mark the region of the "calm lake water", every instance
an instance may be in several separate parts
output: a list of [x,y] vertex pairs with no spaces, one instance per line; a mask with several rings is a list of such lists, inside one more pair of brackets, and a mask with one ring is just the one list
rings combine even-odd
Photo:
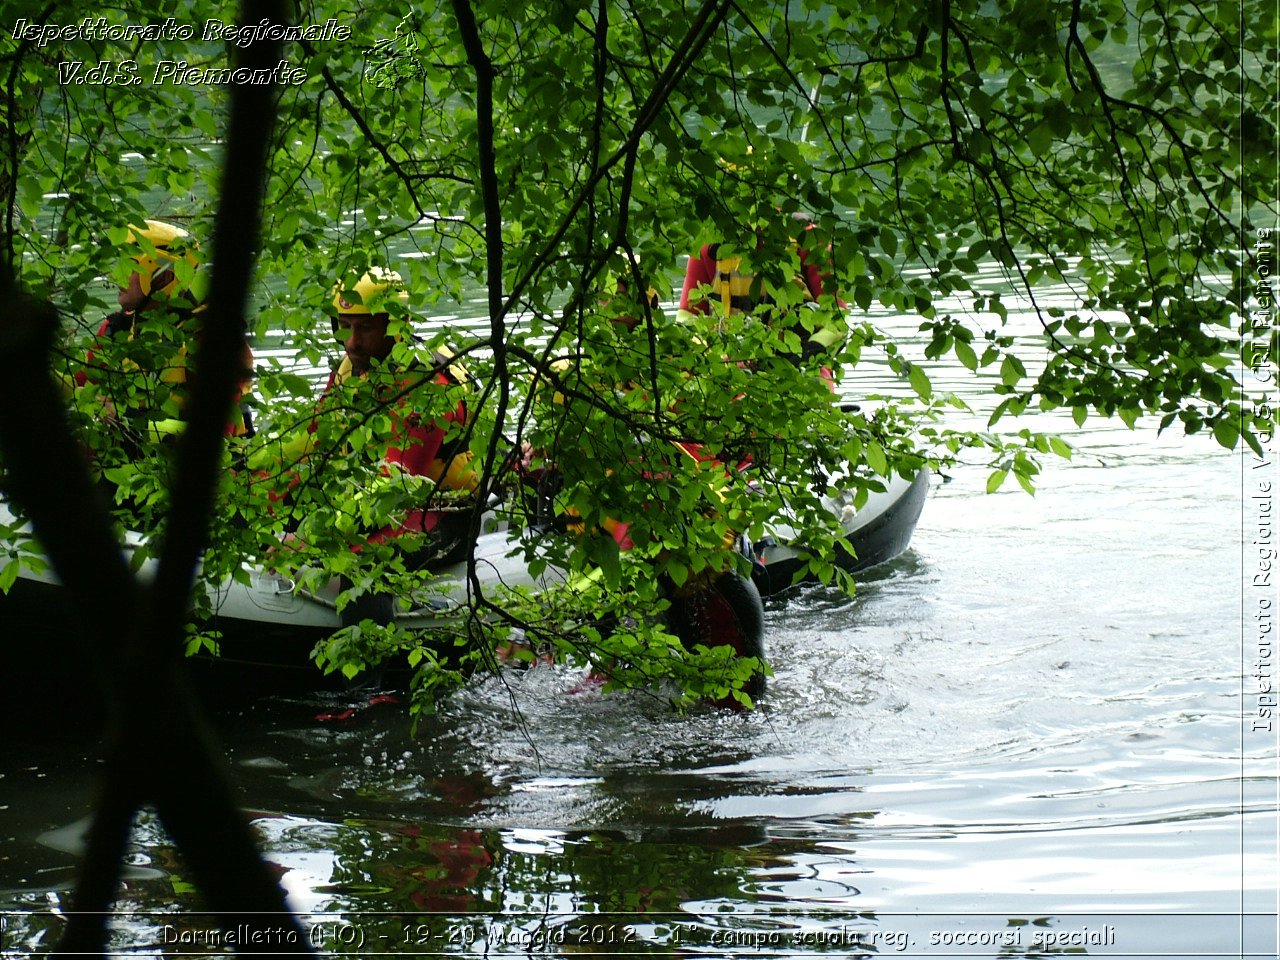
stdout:
[[[1082,431],[1056,420],[1078,449],[1071,462],[1049,461],[1034,499],[1013,484],[986,496],[984,469],[961,466],[936,484],[908,554],[870,574],[855,597],[808,587],[769,605],[767,642],[775,676],[761,710],[747,717],[710,710],[679,718],[651,694],[575,695],[576,673],[552,667],[487,680],[451,699],[414,734],[401,708],[381,706],[344,725],[315,719],[343,704],[327,697],[271,698],[227,708],[217,718],[244,802],[295,906],[328,954],[649,955],[694,957],[897,956],[1275,957],[1277,953],[1277,732],[1251,729],[1253,674],[1260,650],[1249,577],[1258,560],[1241,549],[1259,533],[1250,460],[1202,438],[1161,437],[1090,419]],[[0,751],[0,910],[0,956],[24,956],[52,943],[71,887],[96,766],[92,745],[42,733],[40,708],[10,719]],[[167,957],[201,952],[173,941],[214,929],[206,919],[173,915],[200,909],[182,865],[152,817],[139,820],[114,940],[122,956]],[[942,370],[939,385],[980,394]],[[878,371],[869,366],[851,392],[869,388]]]

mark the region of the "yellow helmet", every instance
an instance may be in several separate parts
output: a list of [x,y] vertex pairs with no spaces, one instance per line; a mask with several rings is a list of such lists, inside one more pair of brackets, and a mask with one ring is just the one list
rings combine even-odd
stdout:
[[[341,281],[334,289],[333,305],[338,314],[361,314],[366,315],[386,312],[381,306],[393,299],[405,304],[409,298],[403,279],[396,271],[379,267],[371,267],[352,287],[346,287]],[[355,300],[348,299],[346,295],[352,293],[358,295]]]
[[[137,266],[134,271],[139,274],[141,291],[149,297],[157,293],[172,294],[181,286],[177,276],[172,270],[171,265],[181,258],[195,267],[199,264],[195,254],[196,244],[188,239],[189,235],[185,229],[169,223],[147,219],[142,227],[130,223],[125,243],[136,248],[132,258]],[[164,275],[169,277],[159,288],[153,289],[155,280]]]

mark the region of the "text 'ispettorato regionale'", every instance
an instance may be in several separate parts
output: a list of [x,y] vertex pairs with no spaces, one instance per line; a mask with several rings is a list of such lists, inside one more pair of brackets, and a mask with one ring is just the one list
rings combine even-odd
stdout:
[[331,18],[323,23],[287,26],[264,19],[257,23],[240,25],[217,19],[207,19],[199,26],[181,23],[170,17],[161,23],[143,24],[124,24],[112,23],[101,17],[87,17],[73,24],[36,23],[24,18],[17,20],[12,32],[13,40],[34,41],[39,48],[55,42],[90,41],[185,41],[195,40],[231,43],[243,47],[260,40],[325,42],[349,40],[352,34],[351,27]]

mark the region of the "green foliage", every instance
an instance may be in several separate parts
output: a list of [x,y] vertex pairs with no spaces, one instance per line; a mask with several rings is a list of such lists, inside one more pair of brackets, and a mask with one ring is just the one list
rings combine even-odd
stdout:
[[[890,476],[978,451],[996,490],[1010,474],[1031,492],[1042,455],[1069,456],[1063,440],[1023,429],[997,433],[1013,416],[1051,409],[1210,432],[1228,449],[1272,432],[1272,413],[1249,403],[1239,378],[1256,230],[1273,223],[1275,28],[1261,0],[1236,8],[1125,0],[923,4],[626,3],[524,5],[462,0],[394,14],[303,2],[299,23],[339,17],[353,39],[289,45],[307,80],[281,91],[255,307],[260,348],[255,386],[260,436],[232,450],[208,576],[234,575],[247,559],[413,583],[391,551],[351,549],[422,494],[385,478],[379,464],[397,401],[440,417],[456,400],[424,385],[399,394],[347,390],[313,420],[316,380],[300,372],[337,362],[328,328],[334,284],[381,264],[405,275],[413,315],[482,315],[420,347],[424,358],[447,341],[469,369],[472,418],[462,435],[492,490],[507,488],[511,523],[525,523],[529,498],[510,488],[509,453],[523,450],[558,474],[553,510],[576,531],[528,544],[528,563],[570,571],[572,589],[553,598],[472,597],[473,619],[445,643],[452,666],[408,638],[348,631],[316,654],[342,672],[390,655],[411,660],[425,692],[481,662],[518,627],[534,649],[608,669],[614,683],[676,678],[688,695],[721,694],[744,672],[674,643],[661,627],[662,584],[696,583],[742,561],[726,544],[738,533],[757,538],[785,513],[810,545],[809,572],[839,580],[832,523],[813,478],[839,476],[856,503]],[[112,299],[100,278],[129,272],[116,248],[124,222],[161,216],[207,236],[225,97],[218,88],[144,82],[130,86],[57,84],[58,62],[136,59],[143,79],[162,56],[222,64],[223,45],[104,42],[19,43],[4,54],[11,138],[0,183],[20,225],[8,254],[31,290],[54,297],[67,319],[66,368],[81,367],[86,338]],[[143,337],[102,353],[102,375],[74,393],[74,413],[130,525],[163,531],[167,441],[136,430],[128,451],[102,407],[180,415],[181,396],[151,375],[177,346]],[[670,306],[688,253],[713,240],[732,246],[791,310],[783,320],[686,320]],[[842,413],[816,374],[825,363],[842,376],[876,357],[898,384],[868,413]],[[991,387],[993,409],[968,412],[929,372],[950,357]],[[102,9],[112,21],[201,23],[221,5],[163,3]],[[789,301],[799,245],[824,262],[831,287],[811,314]],[[916,357],[864,318],[874,304],[918,320],[929,342]],[[834,355],[795,362],[802,337],[828,322],[849,326]],[[750,458],[752,484],[680,451],[691,440],[730,464]],[[69,22],[97,12],[55,2],[46,19]],[[663,305],[615,293],[617,277],[632,291],[654,287]],[[1011,304],[1028,304],[1036,330],[1014,329]],[[955,410],[987,418],[983,431],[955,425]],[[607,531],[621,521],[633,545],[622,551]],[[305,545],[279,552],[286,531]]]

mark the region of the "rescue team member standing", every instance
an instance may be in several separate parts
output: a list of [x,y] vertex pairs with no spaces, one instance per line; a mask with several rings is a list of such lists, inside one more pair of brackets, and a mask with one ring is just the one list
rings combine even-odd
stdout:
[[[77,387],[92,385],[100,397],[104,414],[125,429],[127,451],[132,458],[141,455],[141,443],[147,435],[158,441],[177,434],[182,428],[188,379],[187,362],[188,340],[199,335],[199,318],[205,307],[196,291],[180,277],[179,263],[186,263],[192,272],[198,268],[197,245],[181,227],[155,220],[146,220],[144,226],[129,226],[125,242],[130,251],[132,271],[116,297],[121,310],[108,315],[97,330],[95,345],[87,351],[85,368],[74,374]],[[252,353],[245,347],[245,373],[238,405],[226,430],[228,436],[253,436],[252,418],[246,397],[252,369]]]
[[[728,316],[732,313],[750,314],[765,306],[777,307],[777,301],[761,278],[741,272],[741,256],[722,257],[719,243],[703,245],[697,256],[689,257],[678,310],[691,314]],[[794,331],[801,339],[803,357],[807,358],[832,352],[847,334],[843,323],[828,319],[811,331],[794,316],[788,323],[782,314],[773,316],[772,321]],[[793,281],[800,287],[805,303],[816,305],[825,292],[823,271],[813,261],[808,250],[801,247],[798,252],[800,268]],[[830,382],[829,371],[824,370],[824,378]],[[798,214],[795,219],[806,220]]]
[[[408,298],[401,276],[393,271],[373,267],[349,290],[335,290],[333,328],[344,346],[344,357],[330,378],[316,410],[321,418],[341,389],[374,390],[373,399],[387,398],[391,422],[391,436],[381,456],[382,472],[393,483],[398,474],[424,478],[435,484],[423,503],[369,536],[369,542],[382,543],[406,535],[425,535],[425,543],[420,542],[404,554],[409,569],[458,560],[469,549],[469,511],[447,511],[430,502],[437,491],[474,492],[479,483],[461,435],[469,417],[465,401],[462,397],[439,419],[421,414],[414,407],[415,390],[423,387],[461,392],[467,375],[448,353],[437,351],[429,370],[415,359],[401,368],[392,356],[399,337],[393,333],[390,313],[384,309],[390,299],[403,303]],[[389,597],[377,594],[360,598],[344,610],[345,623],[367,618],[389,623],[394,610]],[[315,433],[319,425],[313,420],[309,432]]]
[[[363,275],[355,286],[356,300],[345,299],[344,290],[335,291],[334,304],[338,312],[332,324],[344,347],[343,361],[331,374],[320,402],[321,413],[328,397],[354,377],[385,395],[396,395],[424,383],[447,388],[463,385],[467,375],[443,350],[435,353],[432,371],[424,370],[416,359],[401,371],[390,357],[398,339],[390,331],[390,313],[370,308],[391,295],[398,300],[408,299],[401,276],[393,271],[374,269]],[[391,464],[404,473],[434,481],[441,490],[474,492],[479,480],[470,467],[471,455],[460,442],[460,433],[467,420],[467,406],[461,396],[442,422],[426,421],[413,409],[411,392],[391,408],[392,436],[382,458],[385,474]],[[398,525],[384,529],[372,538],[375,542],[404,533],[429,533],[440,528],[447,515],[439,511],[419,508],[410,512]]]
[[[776,302],[759,278],[739,272],[741,256],[720,258],[720,243],[703,245],[696,257],[689,257],[679,307],[691,313],[709,314],[717,307],[726,314],[732,312],[751,313],[759,306]],[[801,272],[795,279],[804,289],[805,301],[817,301],[823,294],[823,281],[821,271],[809,261],[807,251],[800,250]],[[696,296],[700,290],[704,296]]]

